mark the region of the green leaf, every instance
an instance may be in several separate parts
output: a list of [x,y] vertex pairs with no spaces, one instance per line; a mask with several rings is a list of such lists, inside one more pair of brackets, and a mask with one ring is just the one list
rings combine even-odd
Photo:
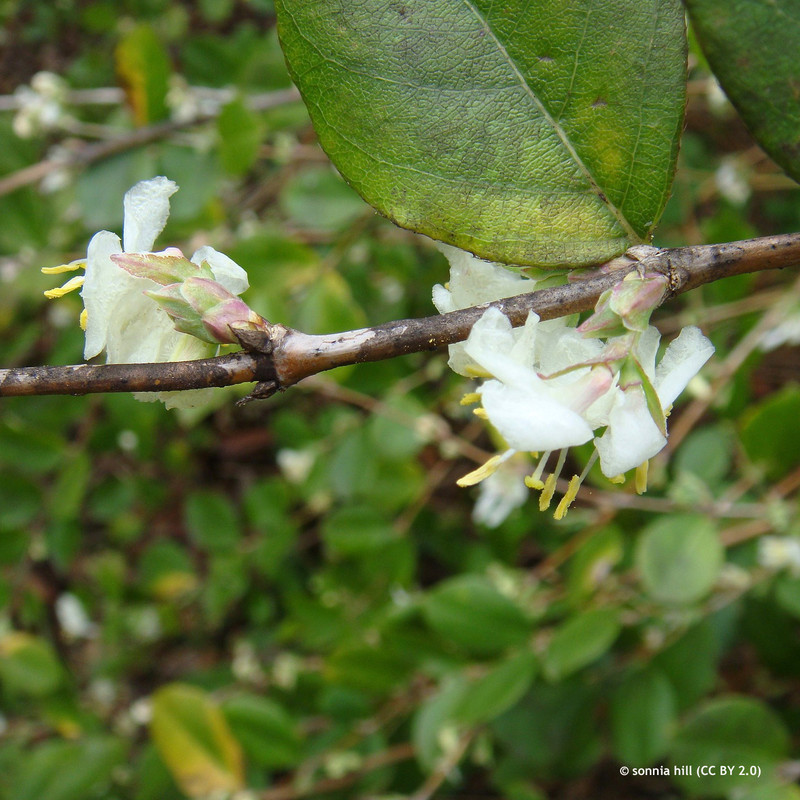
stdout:
[[116,48],[115,57],[116,70],[124,89],[136,123],[141,126],[164,119],[168,114],[166,99],[169,86],[170,66],[167,52],[151,28],[145,24],[134,28],[121,39]]
[[666,677],[659,670],[647,669],[627,677],[616,689],[611,697],[610,716],[614,754],[619,761],[631,766],[646,766],[662,756],[666,751],[676,718],[676,703],[674,690]]
[[222,108],[217,121],[217,128],[219,140],[219,152],[222,165],[225,170],[234,175],[243,175],[250,169],[256,160],[264,133],[264,127],[259,116],[249,109],[242,98],[237,98]]
[[13,797],[17,800],[84,800],[88,797],[108,796],[104,791],[110,782],[113,769],[122,763],[124,752],[121,742],[111,737],[94,737],[72,742],[58,741],[46,742],[35,749],[31,756],[24,760],[15,778]]
[[532,627],[522,610],[511,600],[498,592],[487,579],[476,575],[465,575],[448,580],[436,587],[427,598],[423,606],[423,611],[428,624],[442,637],[455,643],[475,655],[489,656],[497,654],[511,646],[523,643],[532,634]]
[[[763,703],[753,698],[741,697],[727,697],[712,700],[699,709],[682,727],[677,734],[671,752],[672,765],[718,765],[716,776],[698,776],[696,767],[693,775],[675,776],[675,781],[684,788],[694,793],[717,796],[735,789],[740,792],[747,787],[762,790],[762,797],[774,797],[767,787],[778,763],[786,757],[789,747],[789,736],[779,717]],[[760,767],[760,776],[740,775],[739,766],[749,770],[750,766]],[[735,765],[733,775],[721,775],[719,765]]]
[[63,677],[62,670],[55,653],[49,643],[25,632],[10,632],[0,640],[0,678],[5,689],[10,692],[39,697],[52,693],[60,686]]
[[241,530],[235,509],[229,499],[219,492],[199,491],[191,494],[187,499],[185,511],[186,524],[192,537],[199,546],[214,552],[226,552],[236,547],[241,537]]
[[581,613],[573,617],[557,630],[550,643],[544,657],[544,673],[552,681],[561,680],[598,659],[608,651],[620,632],[620,626],[617,610],[610,608],[596,608]]
[[702,516],[684,514],[668,516],[658,520],[647,527],[638,542],[635,556],[642,583],[649,594],[658,601],[664,603],[687,604],[698,601],[710,591],[716,580],[724,559],[724,550],[712,521]]
[[800,46],[800,3],[796,0],[772,0],[754,3],[750,0],[685,0],[698,39],[713,71],[755,138],[768,154],[794,178],[800,181],[800,65],[796,56]]
[[667,200],[683,117],[685,82],[684,12],[678,0],[622,0],[613,4],[588,0],[526,0],[454,2],[450,0],[408,0],[402,4],[373,0],[351,4],[277,0],[278,30],[291,74],[306,102],[322,146],[351,185],[371,204],[398,224],[494,260],[551,267],[583,265],[608,259],[632,244],[647,239]]
[[449,726],[454,726],[453,719],[458,708],[463,701],[468,687],[462,676],[454,677],[450,676],[436,692],[417,709],[412,722],[412,738],[417,759],[424,768],[432,769],[440,758],[442,750],[442,730]]
[[265,698],[255,695],[239,695],[223,702],[222,710],[236,738],[241,744],[247,756],[254,763],[266,768],[283,768],[293,766],[301,760],[303,750],[301,740],[294,722],[281,706]]
[[791,386],[772,395],[758,406],[750,408],[745,416],[741,433],[741,440],[748,455],[752,460],[765,466],[769,477],[774,479],[780,477],[800,464],[800,429],[796,424],[800,414],[800,389]]
[[498,716],[512,706],[523,696],[530,686],[536,674],[537,660],[532,653],[526,651],[515,655],[495,666],[486,674],[469,685],[462,700],[455,709],[454,716],[458,721],[468,725],[482,724]]
[[324,521],[322,528],[322,537],[331,555],[341,557],[374,555],[399,538],[389,521],[375,510],[364,506],[352,506],[336,510]]
[[206,797],[215,792],[224,793],[244,788],[243,761],[241,749],[220,709],[203,690],[188,685],[175,683],[159,689],[153,696],[153,712],[151,724],[151,733],[158,752],[183,792],[193,798]]

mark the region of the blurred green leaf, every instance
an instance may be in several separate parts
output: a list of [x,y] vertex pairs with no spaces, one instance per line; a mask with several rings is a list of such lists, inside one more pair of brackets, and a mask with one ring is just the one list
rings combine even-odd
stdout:
[[17,693],[37,697],[52,693],[61,685],[63,678],[62,668],[53,649],[47,641],[27,633],[18,631],[9,633],[0,639],[0,675],[4,688],[10,693]]
[[652,662],[655,667],[668,678],[675,691],[678,704],[681,709],[689,708],[704,696],[715,685],[717,660],[719,655],[720,645],[715,636],[711,623],[707,619],[691,628],[675,641],[656,655]]
[[619,529],[612,525],[599,531],[585,541],[570,562],[568,586],[573,602],[580,603],[589,595],[605,584],[609,574],[623,556],[623,540]]
[[683,10],[675,0],[637,0],[613,5],[579,2],[542,4],[534,11],[522,0],[498,5],[485,1],[461,5],[439,0],[408,7],[371,0],[345,12],[329,8],[325,13],[299,0],[277,1],[279,33],[291,72],[304,97],[322,145],[351,184],[376,208],[400,225],[498,261],[555,266],[599,263],[647,237],[665,204],[674,168],[684,103],[685,50]]
[[151,732],[156,748],[178,784],[190,798],[204,798],[215,792],[232,792],[244,787],[242,751],[222,713],[209,695],[197,688],[183,684],[176,683],[162,687],[153,695]]
[[297,173],[285,186],[280,197],[280,205],[292,223],[311,230],[336,231],[346,227],[369,210],[355,192],[329,167],[308,167]]
[[[762,792],[764,797],[771,797],[775,767],[788,755],[789,736],[779,717],[760,700],[744,697],[722,697],[710,701],[696,711],[677,732],[670,756],[673,765],[734,765],[733,775],[722,775],[718,767],[716,776],[698,776],[696,768],[690,776],[675,776],[674,781],[691,793],[715,796],[748,788]],[[760,767],[760,774],[755,776],[748,774],[751,766]],[[746,773],[741,776],[739,767],[743,767]]]
[[282,707],[269,699],[251,694],[241,694],[226,700],[222,705],[222,710],[235,737],[242,746],[247,757],[260,766],[272,769],[290,767],[300,762],[303,754],[302,742],[295,723]]
[[463,575],[443,582],[433,589],[423,603],[422,609],[428,623],[443,639],[453,642],[470,653],[480,656],[489,656],[498,654],[510,647],[521,644],[532,635],[532,626],[519,606],[496,590],[486,578],[476,575]]
[[596,608],[577,614],[557,629],[545,653],[543,663],[545,675],[552,681],[561,680],[601,657],[607,652],[619,634],[621,628],[616,610],[611,608]]
[[142,583],[150,593],[163,600],[174,600],[195,589],[198,584],[192,561],[185,548],[173,541],[157,541],[147,547],[142,554],[139,563],[139,571]]
[[463,699],[457,706],[453,715],[456,720],[470,726],[484,723],[498,716],[512,706],[526,693],[534,679],[538,665],[535,656],[529,652],[521,652],[494,666],[482,677],[469,683],[465,690]]
[[397,534],[389,521],[375,510],[362,506],[352,506],[336,510],[330,514],[323,524],[322,533],[323,539],[331,555],[341,557],[375,555],[388,544],[397,539]]
[[217,127],[220,157],[223,168],[232,175],[243,175],[250,169],[256,160],[264,133],[264,127],[259,116],[250,110],[243,99],[239,97],[224,106],[217,119]]
[[412,723],[412,738],[416,756],[422,767],[429,770],[434,768],[442,754],[442,731],[449,726],[454,726],[453,720],[459,706],[465,698],[468,684],[462,677],[449,677],[437,692],[423,702],[416,711]]
[[633,767],[648,765],[665,755],[677,720],[675,693],[668,679],[658,670],[649,668],[627,676],[617,687],[611,696],[610,717],[614,755],[620,762]]
[[237,512],[231,501],[220,492],[210,491],[197,491],[188,495],[185,506],[185,522],[191,536],[201,548],[214,552],[227,552],[236,548],[241,539],[241,529]]
[[673,514],[664,517],[646,527],[637,544],[636,562],[644,588],[656,600],[663,603],[686,604],[698,601],[710,591],[716,580],[724,560],[724,550],[712,521],[702,516]]
[[[699,41],[713,71],[755,138],[765,151],[795,179],[800,181],[800,100],[797,87],[800,83],[800,68],[794,55],[800,47],[800,11],[796,0],[775,0],[755,4],[746,0],[687,0],[686,5]],[[769,31],[769,43],[765,42],[764,33]]]
[[151,27],[143,24],[134,28],[122,37],[115,50],[115,63],[117,72],[123,87],[136,124],[142,126],[165,119],[168,114],[166,99],[169,86],[169,78],[171,70],[168,56],[166,51]]
[[765,466],[769,477],[774,479],[800,465],[800,389],[794,386],[789,386],[768,397],[765,401],[749,409],[743,417],[741,432],[741,440],[748,455],[752,460]]
[[65,460],[50,494],[50,514],[54,520],[63,521],[75,519],[78,515],[88,488],[91,472],[91,461],[86,453],[79,453]]
[[52,741],[39,745],[29,756],[20,763],[18,773],[14,778],[14,800],[82,800],[94,796],[107,796],[113,770],[124,762],[124,748],[121,742],[111,737],[96,736],[77,741]]

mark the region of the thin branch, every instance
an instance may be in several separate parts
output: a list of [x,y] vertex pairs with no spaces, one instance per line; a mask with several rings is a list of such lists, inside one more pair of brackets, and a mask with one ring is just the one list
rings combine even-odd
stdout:
[[431,351],[466,339],[473,325],[490,306],[501,310],[515,327],[523,324],[532,310],[545,320],[592,309],[601,294],[636,269],[658,270],[668,278],[668,298],[722,278],[744,273],[788,267],[800,263],[800,232],[718,245],[695,246],[660,250],[642,261],[621,269],[606,272],[598,271],[564,285],[436,316],[395,321],[369,328],[326,335],[310,335],[279,325],[272,325],[270,334],[247,342],[247,353],[199,361],[128,365],[86,365],[66,367],[28,367],[0,370],[0,396],[43,394],[80,394],[129,391],[158,391],[199,388],[259,381],[253,397],[266,397],[309,376],[340,366],[388,359],[416,352]]
[[[82,168],[120,153],[155,142],[182,130],[211,121],[216,118],[217,114],[202,114],[187,120],[179,120],[164,122],[122,133],[108,140],[91,144],[82,144],[70,151],[18,170],[0,179],[0,197],[25,186],[38,182],[51,173],[63,169]],[[299,100],[300,96],[295,88],[287,88],[251,97],[247,103],[252,110],[261,111]]]

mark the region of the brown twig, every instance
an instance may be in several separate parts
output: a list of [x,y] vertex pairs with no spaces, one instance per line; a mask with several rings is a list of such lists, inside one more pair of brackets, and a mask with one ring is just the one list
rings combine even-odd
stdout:
[[[91,144],[82,144],[56,157],[43,160],[37,163],[18,170],[0,179],[0,197],[23,187],[38,182],[51,173],[63,169],[81,168],[123,152],[155,142],[179,131],[216,119],[217,114],[203,114],[188,120],[169,121],[121,133],[117,136],[108,140]],[[290,88],[275,91],[253,98],[249,105],[253,110],[261,111],[298,100],[300,96],[296,89]]]
[[637,268],[657,271],[668,277],[668,298],[718,279],[748,272],[782,268],[800,263],[800,232],[717,245],[696,246],[659,250],[638,264],[575,281],[568,284],[431,317],[401,320],[363,329],[334,334],[310,335],[279,325],[271,325],[271,334],[247,346],[250,352],[233,357],[164,364],[110,365],[89,365],[66,367],[28,367],[0,370],[0,395],[77,394],[123,391],[157,391],[198,388],[261,381],[253,396],[263,398],[297,383],[304,378],[340,366],[388,359],[411,353],[434,350],[465,339],[474,324],[490,306],[502,311],[515,327],[523,324],[532,310],[545,320],[592,309],[601,294]]

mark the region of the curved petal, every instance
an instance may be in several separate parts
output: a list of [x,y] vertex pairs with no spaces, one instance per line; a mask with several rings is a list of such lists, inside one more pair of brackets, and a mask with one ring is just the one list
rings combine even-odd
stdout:
[[190,260],[198,266],[204,261],[209,265],[216,281],[233,294],[240,295],[249,287],[249,283],[246,271],[229,257],[209,246],[203,246],[196,251]]
[[178,189],[177,184],[162,175],[136,184],[124,195],[123,245],[125,252],[144,252],[152,250],[155,240],[165,226],[169,213],[169,199]]
[[668,347],[655,373],[654,384],[663,408],[668,408],[714,352],[714,347],[698,328],[691,326],[683,329],[679,335]]
[[496,381],[489,381],[480,389],[483,406],[489,419],[511,448],[522,451],[544,451],[561,449],[582,444],[590,440],[593,434],[592,430],[581,416],[560,403],[556,402],[543,393],[535,394],[528,390],[504,385]]
[[612,478],[640,465],[658,453],[665,445],[667,440],[661,433],[653,420],[647,407],[644,395],[639,387],[625,392],[619,390],[615,403],[609,415],[609,423],[605,433],[595,441],[597,451],[600,457],[601,469],[605,477]]
[[99,354],[106,345],[107,333],[113,310],[133,279],[129,274],[113,263],[110,256],[122,252],[120,239],[117,235],[108,231],[101,231],[91,239],[87,252],[85,279],[81,293],[87,315],[84,356],[87,360]]

